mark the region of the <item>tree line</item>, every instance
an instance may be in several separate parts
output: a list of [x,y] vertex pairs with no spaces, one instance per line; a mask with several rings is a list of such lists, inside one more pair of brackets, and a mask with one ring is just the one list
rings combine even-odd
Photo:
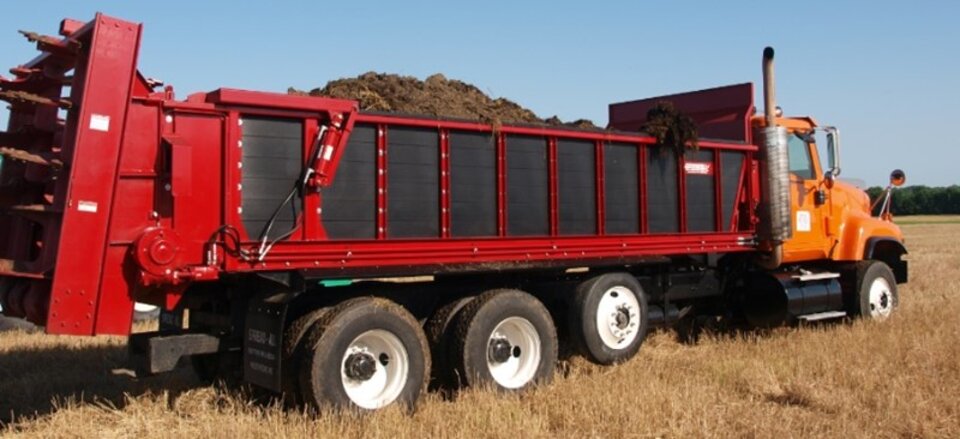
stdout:
[[[945,187],[931,187],[919,185],[895,188],[892,195],[892,206],[891,210],[894,215],[922,215],[945,214],[960,214],[960,185],[953,185]],[[871,187],[866,190],[872,203],[883,195],[884,187]],[[878,214],[882,201],[874,207],[874,215]]]

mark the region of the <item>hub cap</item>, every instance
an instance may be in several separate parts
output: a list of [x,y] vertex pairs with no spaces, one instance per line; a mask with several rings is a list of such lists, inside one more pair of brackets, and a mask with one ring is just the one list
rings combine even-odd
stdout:
[[597,331],[602,341],[608,348],[617,350],[627,348],[637,337],[641,320],[639,301],[633,292],[625,286],[615,286],[605,291],[598,304],[596,318]]
[[498,364],[507,362],[512,356],[513,347],[507,339],[503,338],[498,338],[490,341],[489,346],[489,358],[493,363]]
[[370,353],[362,352],[350,354],[346,360],[344,366],[347,377],[353,380],[362,381],[366,381],[373,377],[376,370],[376,361]]
[[871,282],[869,293],[869,304],[871,317],[877,319],[885,319],[890,315],[894,306],[892,288],[886,279],[882,277],[878,277]]
[[493,331],[488,340],[487,366],[492,376],[497,383],[504,388],[513,389],[521,388],[533,379],[539,367],[541,359],[541,342],[539,334],[533,324],[521,317],[510,317],[500,322]]
[[409,370],[409,358],[406,350],[399,338],[387,331],[378,329],[362,333],[349,344],[341,362],[341,379],[345,392],[354,404],[364,409],[377,409],[390,404],[399,396],[406,383]]

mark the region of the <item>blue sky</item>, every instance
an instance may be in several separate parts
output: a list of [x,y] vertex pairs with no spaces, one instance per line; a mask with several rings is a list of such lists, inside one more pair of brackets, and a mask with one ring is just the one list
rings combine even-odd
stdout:
[[[489,94],[510,98],[545,117],[556,114],[565,119],[589,118],[602,125],[607,121],[607,103],[750,81],[759,83],[761,49],[768,44],[777,48],[778,101],[788,115],[811,115],[822,123],[839,126],[843,135],[843,177],[862,179],[872,185],[884,184],[891,169],[899,167],[907,172],[909,184],[943,185],[960,184],[960,142],[951,132],[960,115],[960,25],[960,2],[935,1],[891,2],[693,2],[553,2],[485,1],[460,5],[448,2],[303,2],[171,1],[161,2],[117,1],[55,1],[11,2],[0,17],[0,65],[5,69],[32,58],[36,52],[15,30],[22,29],[54,34],[61,17],[87,20],[97,11],[146,24],[140,63],[141,71],[175,86],[179,97],[224,86],[282,92],[289,86],[306,89],[322,86],[326,81],[373,70],[425,77],[436,72],[475,84]],[[6,127],[6,111],[0,109],[0,126]]]

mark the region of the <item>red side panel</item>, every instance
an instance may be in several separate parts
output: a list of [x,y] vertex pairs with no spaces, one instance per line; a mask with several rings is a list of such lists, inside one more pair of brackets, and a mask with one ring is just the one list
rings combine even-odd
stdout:
[[640,131],[645,122],[647,111],[660,101],[671,102],[677,109],[693,118],[697,123],[700,137],[747,142],[751,142],[749,120],[754,111],[753,98],[753,83],[740,84],[704,90],[613,104],[609,105],[609,128],[627,131]]
[[199,262],[204,260],[205,243],[209,241],[212,233],[222,224],[220,207],[223,198],[221,189],[222,169],[222,152],[224,125],[224,118],[218,115],[182,114],[175,113],[173,122],[175,136],[181,143],[170,145],[172,161],[171,170],[173,205],[173,227],[182,242],[181,254],[185,261]]

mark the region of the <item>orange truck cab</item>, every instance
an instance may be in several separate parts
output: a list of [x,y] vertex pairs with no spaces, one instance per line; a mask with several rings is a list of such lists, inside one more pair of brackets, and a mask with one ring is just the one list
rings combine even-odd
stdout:
[[[746,318],[753,324],[772,325],[792,320],[816,320],[848,316],[886,318],[898,304],[897,284],[907,283],[908,274],[903,234],[889,213],[890,191],[905,182],[903,171],[894,170],[885,194],[873,204],[866,193],[852,183],[841,181],[839,129],[831,126],[821,126],[811,117],[785,117],[776,103],[773,76],[773,49],[766,48],[763,61],[763,113],[758,112],[753,83],[746,83],[612,104],[610,108],[610,128],[621,130],[644,130],[649,116],[658,106],[666,104],[696,123],[698,140],[720,139],[758,146],[758,153],[751,158],[751,178],[749,204],[740,206],[742,227],[754,228],[756,252],[742,265],[747,267],[731,284],[731,292]],[[825,139],[825,160],[821,161],[817,138]],[[881,200],[879,216],[871,213]],[[688,140],[689,155],[697,146]]]
[[[817,261],[853,262],[872,259],[882,260],[891,267],[899,283],[905,282],[907,277],[906,262],[900,259],[905,252],[903,234],[890,215],[872,216],[870,199],[863,190],[847,182],[837,180],[840,173],[839,146],[839,131],[835,127],[819,126],[812,117],[777,117],[777,125],[787,128],[788,142],[790,193],[790,206],[794,235],[783,243],[783,264]],[[828,163],[826,167],[821,162],[815,136],[818,130],[826,131]],[[757,128],[765,126],[763,117],[752,117],[752,125]],[[901,180],[892,179],[891,184],[902,184],[902,172]]]

